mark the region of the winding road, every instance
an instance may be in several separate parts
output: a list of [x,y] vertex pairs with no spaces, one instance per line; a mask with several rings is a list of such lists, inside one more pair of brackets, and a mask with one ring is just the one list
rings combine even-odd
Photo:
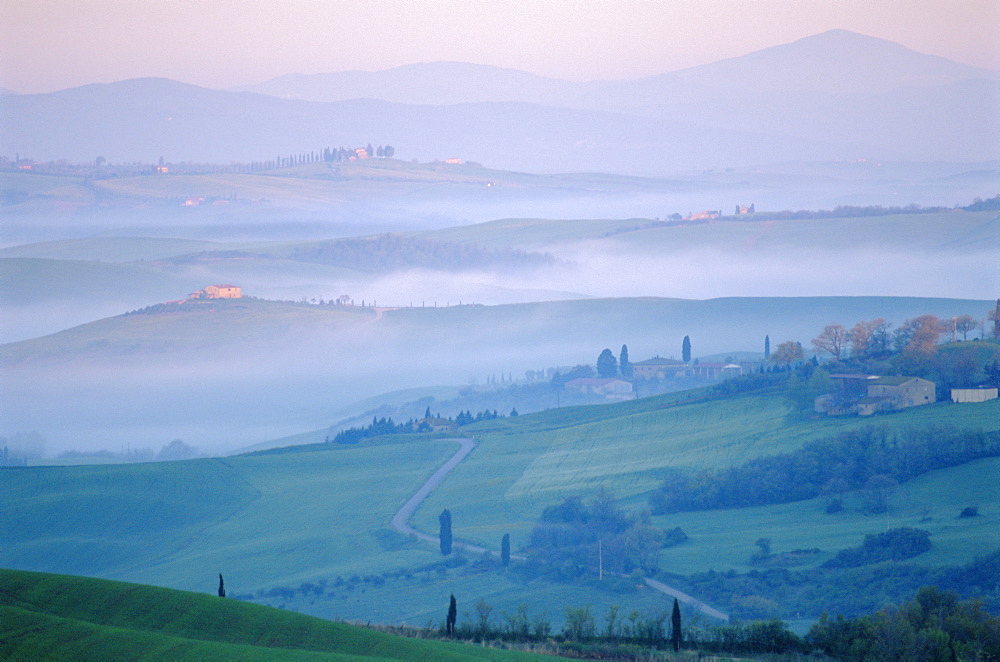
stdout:
[[[475,447],[475,441],[470,438],[454,439],[460,444],[459,450],[440,467],[400,508],[393,517],[391,524],[394,529],[406,535],[413,535],[419,539],[439,545],[440,541],[439,537],[422,532],[409,525],[409,521],[419,506],[444,479]],[[729,616],[685,593],[651,578],[644,578],[645,583],[651,588],[670,596],[709,616],[728,622]],[[496,551],[481,546],[455,541],[452,547],[464,549],[477,554],[487,553],[499,555]],[[512,554],[511,558],[517,560],[526,560],[526,557]]]

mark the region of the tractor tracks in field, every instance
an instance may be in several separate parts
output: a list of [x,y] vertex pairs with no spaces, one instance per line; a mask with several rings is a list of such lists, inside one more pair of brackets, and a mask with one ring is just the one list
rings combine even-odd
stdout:
[[[427,542],[440,545],[440,537],[417,530],[408,523],[415,512],[431,493],[446,478],[448,474],[464,460],[476,446],[475,440],[470,438],[453,439],[460,445],[459,450],[443,464],[399,509],[392,518],[391,525],[397,531],[405,535],[411,535]],[[644,578],[645,584],[655,590],[670,596],[709,616],[728,622],[730,617],[681,591],[652,578]],[[479,554],[487,553],[499,557],[499,552],[480,546],[462,542],[454,541],[451,546]],[[527,560],[525,556],[512,554],[510,558],[514,560]]]

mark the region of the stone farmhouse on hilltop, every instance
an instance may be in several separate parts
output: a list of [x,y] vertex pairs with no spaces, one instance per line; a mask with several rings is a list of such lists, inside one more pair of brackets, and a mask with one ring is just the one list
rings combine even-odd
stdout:
[[196,299],[238,299],[242,297],[241,287],[234,285],[210,285],[202,290],[192,293],[188,297],[189,300]]

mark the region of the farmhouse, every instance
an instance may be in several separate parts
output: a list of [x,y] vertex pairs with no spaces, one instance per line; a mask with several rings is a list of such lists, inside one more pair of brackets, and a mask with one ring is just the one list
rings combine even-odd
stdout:
[[188,299],[238,299],[242,297],[241,288],[235,285],[211,285],[203,289],[189,295]]
[[854,413],[860,416],[930,404],[936,401],[935,382],[917,377],[881,377],[873,375],[835,374],[830,376],[838,383],[838,392],[821,395],[814,401],[814,410],[819,413],[825,413],[833,415]]
[[696,376],[712,379],[733,377],[742,374],[742,368],[739,364],[718,362],[701,362],[693,365],[691,369]]
[[653,358],[637,362],[631,364],[633,372],[634,379],[657,380],[661,380],[668,377],[683,376],[688,371],[688,366],[686,363],[672,359],[667,359],[656,356]]
[[578,378],[566,382],[565,388],[586,394],[587,393],[598,395],[603,395],[610,399],[626,399],[632,396],[632,383],[623,380],[612,378]]

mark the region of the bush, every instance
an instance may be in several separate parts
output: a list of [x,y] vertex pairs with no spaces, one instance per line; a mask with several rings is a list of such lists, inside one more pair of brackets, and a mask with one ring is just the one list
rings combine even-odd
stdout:
[[870,534],[865,537],[863,544],[859,547],[840,550],[835,557],[825,562],[821,567],[830,568],[844,568],[855,567],[888,561],[899,561],[914,557],[931,549],[930,535],[929,531],[908,527],[901,527],[879,534]]

